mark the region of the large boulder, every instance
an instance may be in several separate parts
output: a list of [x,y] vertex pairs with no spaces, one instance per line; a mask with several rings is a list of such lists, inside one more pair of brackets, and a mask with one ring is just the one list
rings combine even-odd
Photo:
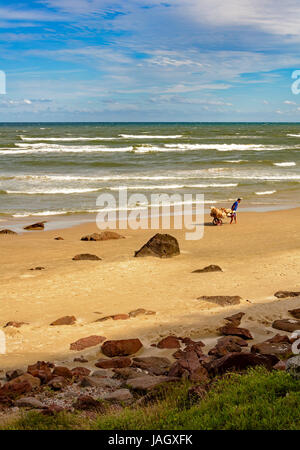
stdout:
[[96,255],[90,254],[86,253],[88,254],[80,254],[76,255],[71,259],[75,261],[83,260],[87,260],[98,261],[102,259]]
[[180,348],[180,343],[178,338],[174,336],[167,336],[160,341],[158,342],[157,347],[163,349],[168,348],[166,349],[171,349]]
[[225,325],[227,326],[220,327],[218,330],[221,334],[226,335],[237,336],[247,340],[249,339],[253,339],[252,335],[251,335],[250,331],[244,328],[237,327],[229,325]]
[[137,357],[133,358],[132,367],[141,368],[139,369],[145,370],[154,375],[163,375],[167,373],[171,365],[171,363],[169,359],[164,357],[148,356],[150,357]]
[[245,369],[249,367],[259,366],[260,365],[265,367],[269,370],[273,369],[272,368],[279,360],[276,356],[272,355],[263,355],[251,353],[235,352],[224,356],[222,358],[216,359],[208,363],[206,367],[210,374],[214,376],[229,371],[240,371]]
[[235,305],[240,304],[241,298],[240,296],[202,296],[197,298],[197,300],[202,300],[211,303],[219,305],[224,307],[230,305]]
[[27,373],[11,380],[4,384],[0,389],[0,400],[2,397],[7,398],[13,398],[26,393],[30,392],[35,389],[36,389],[40,386],[40,382],[39,378],[34,377]]
[[100,233],[93,233],[89,235],[85,236],[84,236],[80,239],[83,241],[104,241],[109,240],[124,239],[125,237],[115,232],[111,231],[104,231]]
[[44,225],[46,222],[47,221],[43,221],[41,222],[35,223],[27,226],[23,228],[25,229],[23,230],[34,230],[32,231],[38,230],[36,231],[40,230],[44,230]]
[[172,236],[168,234],[162,234],[158,233],[153,236],[150,240],[137,251],[135,253],[134,257],[154,256],[164,258],[175,256],[180,254],[179,245],[177,239]]
[[128,356],[138,352],[143,346],[143,345],[139,339],[126,339],[122,340],[109,340],[104,343],[101,348],[103,354],[109,357],[120,356]]
[[222,272],[222,270],[220,266],[216,265],[210,265],[201,269],[197,269],[192,272],[193,273],[199,273],[216,272]]
[[29,374],[40,379],[41,383],[46,383],[50,381],[53,377],[52,372],[52,370],[54,366],[52,363],[43,361],[37,361],[37,363],[28,366],[27,371]]
[[283,358],[287,358],[291,356],[293,354],[292,350],[291,345],[290,343],[283,342],[279,343],[275,343],[267,342],[268,341],[253,345],[251,348],[251,352],[253,353],[257,353],[265,355],[274,355],[279,356]]
[[292,319],[281,319],[273,322],[272,327],[276,329],[289,332],[293,332],[297,330],[300,330],[300,321],[299,321]]
[[300,296],[300,291],[277,291],[274,295],[275,297],[280,298],[288,298]]
[[73,350],[80,351],[85,349],[86,348],[92,347],[102,343],[106,338],[102,336],[97,335],[93,335],[88,337],[82,338],[70,344],[70,349]]
[[195,350],[189,350],[182,352],[180,357],[171,367],[168,374],[169,376],[182,377],[188,378],[196,371],[201,367],[201,363],[197,354]]
[[286,364],[286,369],[288,373],[289,373],[295,378],[299,380],[300,380],[300,354],[289,359],[288,360]]
[[300,319],[300,308],[298,308],[296,309],[290,310],[288,311],[291,315],[297,319]]

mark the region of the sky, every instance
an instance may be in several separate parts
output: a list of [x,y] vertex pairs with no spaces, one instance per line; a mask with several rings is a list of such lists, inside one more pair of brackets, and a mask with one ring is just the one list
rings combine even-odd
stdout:
[[[300,122],[300,82],[296,86],[300,68],[300,6],[297,0],[171,0],[40,0],[24,1],[0,0],[0,122],[57,121],[167,121],[271,121]],[[4,73],[6,78],[6,95],[2,93]]]

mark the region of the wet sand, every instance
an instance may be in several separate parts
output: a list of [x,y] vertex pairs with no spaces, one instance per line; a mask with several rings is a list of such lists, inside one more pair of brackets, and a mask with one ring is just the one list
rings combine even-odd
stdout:
[[[158,351],[150,346],[162,337],[172,334],[203,339],[206,344],[213,345],[217,335],[216,329],[224,323],[223,318],[240,311],[247,313],[240,325],[250,329],[254,336],[254,342],[277,333],[271,326],[273,320],[289,317],[288,309],[300,307],[300,299],[277,299],[273,294],[279,290],[300,290],[300,209],[255,213],[245,212],[239,213],[237,225],[229,225],[229,220],[221,227],[205,226],[203,239],[196,241],[185,241],[184,231],[172,230],[168,231],[178,239],[182,255],[168,259],[148,258],[133,258],[134,252],[157,231],[133,230],[120,230],[126,239],[97,242],[79,241],[83,235],[99,231],[94,223],[86,223],[65,229],[24,233],[18,236],[0,235],[0,291],[1,313],[0,329],[6,333],[7,353],[0,356],[0,369],[22,367],[37,360],[72,361],[75,356],[85,354],[95,357],[99,356],[99,346],[80,352],[69,351],[70,343],[80,338],[97,334],[109,339],[139,337],[144,345],[144,356]],[[196,299],[203,295],[241,295],[241,304],[224,308]],[[138,308],[156,311],[156,315],[144,315],[126,320],[94,322],[101,317],[113,314],[127,313]],[[76,315],[77,323],[73,325],[52,327],[51,322],[65,315]],[[80,253],[92,253],[101,257],[103,261],[72,261],[72,257]],[[219,264],[224,272],[202,273],[192,273],[192,271],[211,264]],[[19,328],[3,327],[9,320],[29,323]],[[46,270],[32,271],[28,269],[42,265]],[[169,350],[159,350],[161,356],[169,354]],[[64,237],[62,241],[53,240],[58,235]],[[211,222],[207,214],[204,221]]]

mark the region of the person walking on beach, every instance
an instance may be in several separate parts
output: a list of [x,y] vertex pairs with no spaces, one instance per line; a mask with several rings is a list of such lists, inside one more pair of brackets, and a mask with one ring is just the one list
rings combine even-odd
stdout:
[[232,212],[231,216],[231,220],[230,224],[232,224],[234,219],[236,225],[237,222],[237,218],[236,216],[237,212],[237,209],[239,205],[240,201],[241,203],[241,198],[238,198],[233,204],[231,208]]

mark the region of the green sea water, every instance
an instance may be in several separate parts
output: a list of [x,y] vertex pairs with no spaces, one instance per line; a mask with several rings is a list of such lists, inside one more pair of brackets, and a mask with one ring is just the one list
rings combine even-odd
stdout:
[[15,124],[0,124],[0,215],[19,217],[88,213],[97,211],[96,199],[100,193],[107,192],[115,193],[120,186],[128,188],[128,193],[142,193],[149,197],[153,193],[203,193],[206,206],[217,204],[228,206],[239,196],[244,198],[241,207],[252,210],[300,206],[300,124],[250,123],[56,123],[19,123]]

